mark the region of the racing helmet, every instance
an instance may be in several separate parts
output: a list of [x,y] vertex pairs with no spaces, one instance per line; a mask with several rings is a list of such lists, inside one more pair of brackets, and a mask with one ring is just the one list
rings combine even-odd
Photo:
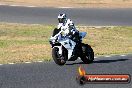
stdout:
[[59,23],[65,23],[67,18],[66,14],[63,13],[58,15],[58,19]]

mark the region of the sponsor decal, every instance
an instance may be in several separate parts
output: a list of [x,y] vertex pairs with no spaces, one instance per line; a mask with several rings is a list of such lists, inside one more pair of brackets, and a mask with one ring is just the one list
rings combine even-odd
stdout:
[[81,65],[78,69],[79,74],[76,78],[77,83],[81,84],[82,85],[88,83],[115,83],[113,84],[118,83],[122,83],[120,84],[125,83],[130,83],[130,78],[131,78],[129,74],[87,74],[83,68],[82,67]]

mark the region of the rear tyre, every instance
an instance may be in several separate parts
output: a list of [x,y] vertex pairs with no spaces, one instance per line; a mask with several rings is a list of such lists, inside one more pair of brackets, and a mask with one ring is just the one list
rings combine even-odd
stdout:
[[65,64],[66,62],[67,61],[63,61],[60,59],[59,52],[58,53],[59,49],[56,47],[55,46],[52,50],[52,55],[53,59],[56,64],[61,66]]
[[83,55],[82,53],[81,60],[86,64],[88,64],[93,62],[94,58],[94,53],[92,48],[90,48],[92,47],[87,44],[83,44],[82,47]]

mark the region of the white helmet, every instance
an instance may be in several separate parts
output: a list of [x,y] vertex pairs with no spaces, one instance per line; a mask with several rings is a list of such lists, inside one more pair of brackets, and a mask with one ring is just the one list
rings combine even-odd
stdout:
[[59,23],[65,23],[67,19],[67,18],[66,14],[63,13],[58,15],[58,19]]

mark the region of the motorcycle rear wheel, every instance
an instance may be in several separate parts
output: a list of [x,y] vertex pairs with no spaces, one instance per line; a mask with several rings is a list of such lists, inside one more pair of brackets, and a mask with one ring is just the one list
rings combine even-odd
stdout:
[[83,55],[82,53],[81,59],[85,64],[89,64],[93,62],[94,58],[94,53],[92,48],[90,48],[92,47],[87,44],[83,44],[82,47]]

